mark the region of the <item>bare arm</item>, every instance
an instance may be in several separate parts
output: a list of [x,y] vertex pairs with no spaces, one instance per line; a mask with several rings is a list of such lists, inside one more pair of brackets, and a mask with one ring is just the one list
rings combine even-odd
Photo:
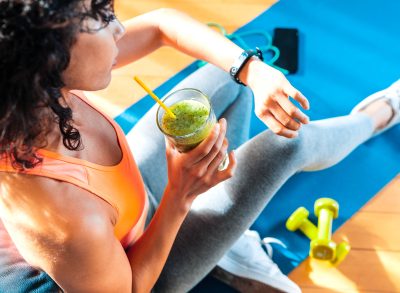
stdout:
[[[138,17],[124,23],[127,31],[124,37],[120,40],[118,45],[120,50],[119,60],[120,66],[127,64],[149,53],[163,45],[167,45],[196,58],[204,60],[228,71],[236,58],[240,55],[243,50],[225,37],[185,14],[172,9],[160,9]],[[308,123],[309,119],[301,110],[290,101],[290,96],[299,102],[304,109],[309,109],[309,102],[297,89],[293,87],[282,73],[253,57],[247,64],[240,73],[239,78],[253,90],[255,101],[255,108],[256,114],[270,129],[276,133],[290,138],[295,137],[302,124]]]
[[182,52],[199,59],[205,60],[218,66],[228,71],[233,62],[234,58],[240,55],[242,49],[218,33],[210,29],[205,25],[193,19],[187,15],[172,9],[159,9],[139,16],[131,19],[123,23],[126,29],[125,35],[118,43],[120,53],[118,57],[118,66],[122,66],[132,62],[148,54],[164,45],[171,46]]
[[223,171],[218,171],[218,167],[224,158],[229,144],[225,138],[226,128],[226,120],[221,120],[210,134],[201,144],[191,151],[186,153],[180,153],[167,141],[166,152],[168,171],[168,184],[159,206],[151,222],[142,236],[129,250],[127,254],[132,268],[133,284],[140,284],[144,292],[149,291],[155,284],[164,266],[179,229],[191,206],[194,199],[200,194],[219,183],[231,177],[236,167],[236,161],[232,151],[229,157],[230,163],[227,169]]
[[127,293],[131,291],[132,276],[129,262],[121,245],[114,235],[111,207],[106,203],[92,194],[68,183],[63,183],[53,180],[34,176],[10,175],[4,173],[0,178],[1,195],[0,206],[0,213],[9,234],[21,254],[32,266],[40,268],[50,275],[65,292],[83,293],[98,292],[116,292]]
[[161,32],[159,28],[158,17],[159,11],[157,10],[133,18],[124,22],[123,24],[126,31],[124,36],[119,40],[117,44],[119,51],[117,68],[126,65],[147,55],[159,48],[163,45]]
[[179,205],[173,205],[169,199],[174,191],[172,191],[167,188],[163,196],[163,198],[150,224],[140,239],[128,250],[127,254],[130,264],[132,270],[133,286],[132,292],[150,292],[161,272],[176,236],[181,225],[189,210],[184,208]]
[[[123,293],[136,292],[149,292],[157,279],[166,259],[179,228],[189,208],[178,204],[174,205],[166,203],[171,199],[171,192],[166,190],[163,200],[154,219],[144,235],[132,246],[127,254],[119,242],[115,237],[113,221],[110,217],[109,205],[86,191],[67,183],[58,183],[46,178],[38,178],[23,177],[13,183],[21,183],[18,189],[14,187],[12,197],[26,199],[24,203],[30,209],[25,209],[23,217],[14,216],[21,213],[14,203],[10,208],[0,200],[0,211],[7,229],[21,254],[33,266],[41,268],[54,279],[64,292],[83,293],[119,292]],[[41,187],[41,182],[46,185],[53,184],[58,193],[50,193]]]

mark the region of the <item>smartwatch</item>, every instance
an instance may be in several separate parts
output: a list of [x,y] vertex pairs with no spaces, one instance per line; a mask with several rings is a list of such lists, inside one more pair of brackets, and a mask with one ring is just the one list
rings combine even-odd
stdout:
[[257,46],[255,50],[244,50],[241,54],[234,62],[229,72],[232,78],[235,82],[239,84],[244,85],[244,83],[238,77],[240,73],[243,68],[252,57],[255,56],[260,60],[263,61],[263,56],[262,52]]

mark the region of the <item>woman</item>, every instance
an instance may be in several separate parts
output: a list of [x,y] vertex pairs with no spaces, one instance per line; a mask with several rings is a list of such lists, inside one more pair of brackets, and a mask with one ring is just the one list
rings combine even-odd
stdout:
[[[224,254],[250,225],[275,193],[290,176],[301,170],[318,170],[334,165],[378,130],[383,130],[399,122],[399,83],[373,97],[356,109],[355,114],[307,124],[309,118],[290,102],[287,96],[293,96],[307,110],[308,102],[281,74],[254,57],[244,64],[237,78],[253,91],[258,117],[272,129],[241,145],[246,139],[251,106],[249,89],[236,83],[222,70],[207,65],[177,87],[197,87],[209,95],[220,119],[207,139],[192,151],[182,154],[166,142],[166,161],[163,136],[155,128],[153,108],[125,138],[116,124],[93,107],[80,91],[98,90],[107,86],[111,77],[111,69],[134,61],[166,44],[228,71],[242,52],[240,48],[187,16],[170,9],[159,10],[135,18],[121,25],[115,17],[111,1],[26,1],[6,0],[0,2],[0,52],[1,56],[0,97],[0,140],[2,160],[0,166],[0,213],[3,225],[16,247],[1,251],[0,258],[3,280],[0,291],[13,290],[22,292],[39,288],[47,293],[60,289],[69,292],[148,292],[153,288],[155,292],[184,292],[191,288],[211,271]],[[217,169],[229,147],[226,135],[230,141],[230,164],[224,172]],[[136,163],[130,153],[132,149]]]

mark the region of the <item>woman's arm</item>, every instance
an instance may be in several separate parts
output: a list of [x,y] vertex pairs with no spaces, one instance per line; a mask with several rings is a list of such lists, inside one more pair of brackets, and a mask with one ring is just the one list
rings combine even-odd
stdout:
[[218,167],[224,159],[229,144],[225,138],[226,128],[226,122],[223,118],[214,128],[210,135],[198,146],[190,152],[180,154],[167,140],[166,151],[168,170],[168,184],[156,212],[142,237],[130,247],[127,253],[132,269],[134,292],[147,292],[151,290],[158,278],[164,266],[179,229],[189,210],[194,199],[200,194],[219,183],[231,177],[236,167],[236,161],[232,151],[229,156],[230,164],[226,170],[218,171]]
[[242,52],[241,48],[205,25],[178,11],[171,9],[160,9],[139,16],[131,19],[123,23],[126,29],[126,33],[118,43],[120,52],[118,58],[118,66],[122,66],[130,63],[148,54],[164,45],[171,46],[195,58],[205,60],[218,66],[228,72],[234,60]]
[[188,210],[188,206],[184,204],[184,197],[176,199],[181,193],[168,187],[160,206],[152,222],[142,237],[126,253],[114,233],[115,215],[111,206],[89,192],[71,184],[37,176],[23,175],[14,176],[0,171],[0,215],[13,241],[22,255],[32,266],[40,268],[50,275],[66,293],[82,293],[115,292],[121,293],[140,292],[149,292],[157,279],[164,264],[178,230]]
[[117,44],[119,50],[118,59],[117,57],[118,62],[115,68],[121,67],[133,62],[163,46],[161,32],[159,28],[159,18],[160,10],[155,10],[128,20],[123,22],[123,26],[125,27],[125,35],[119,40]]
[[[206,60],[228,72],[236,58],[240,55],[243,50],[225,37],[185,14],[172,9],[161,9],[138,17],[124,23],[126,27],[126,34],[118,43],[120,51],[119,60],[120,66],[127,64],[143,56],[164,45],[172,46],[178,50],[196,58]],[[253,57],[240,73],[239,78],[252,89],[255,97],[256,113],[259,118],[276,133],[288,137],[295,137],[302,123],[308,123],[308,117],[289,100],[289,96],[297,100],[304,109],[309,109],[308,100],[296,89],[291,85],[282,73]]]
[[132,292],[150,292],[161,272],[176,236],[181,225],[188,212],[189,211],[178,204],[173,204],[170,199],[176,191],[167,188],[163,194],[163,198],[157,210],[145,232],[139,240],[135,242],[133,246],[128,249],[127,254],[130,264],[132,272]]
[[[114,235],[114,213],[112,207],[89,192],[71,184],[37,176],[15,174],[0,172],[0,215],[6,229],[19,252],[28,263],[43,270],[52,277],[65,292],[83,293],[98,292],[113,292],[130,293],[132,286],[132,275],[128,259],[123,248]],[[17,283],[13,289],[18,290]]]
[[[7,229],[22,255],[31,265],[41,268],[49,274],[65,292],[83,293],[100,292],[149,292],[157,280],[165,263],[179,229],[190,208],[193,201],[197,196],[217,184],[231,177],[236,165],[234,155],[230,153],[230,164],[225,171],[217,171],[227,151],[228,143],[225,138],[226,123],[223,119],[214,126],[212,133],[197,147],[188,153],[180,153],[168,142],[166,149],[168,168],[168,185],[155,215],[143,235],[125,252],[121,245],[114,235],[115,216],[111,207],[106,203],[89,192],[71,184],[41,177],[26,175],[0,177],[1,196],[0,211]],[[11,190],[13,194],[5,194]],[[12,204],[6,199],[12,199]]]

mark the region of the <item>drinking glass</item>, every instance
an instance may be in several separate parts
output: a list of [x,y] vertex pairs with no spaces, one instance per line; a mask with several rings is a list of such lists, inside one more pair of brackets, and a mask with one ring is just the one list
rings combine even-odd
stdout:
[[[205,139],[210,133],[217,120],[214,112],[212,108],[208,97],[199,90],[191,88],[184,88],[173,92],[168,95],[161,101],[175,114],[176,118],[171,117],[160,105],[158,108],[156,117],[157,125],[161,131],[174,145],[180,152],[187,152],[193,149]],[[217,170],[223,170],[229,165],[229,159],[227,154]]]

